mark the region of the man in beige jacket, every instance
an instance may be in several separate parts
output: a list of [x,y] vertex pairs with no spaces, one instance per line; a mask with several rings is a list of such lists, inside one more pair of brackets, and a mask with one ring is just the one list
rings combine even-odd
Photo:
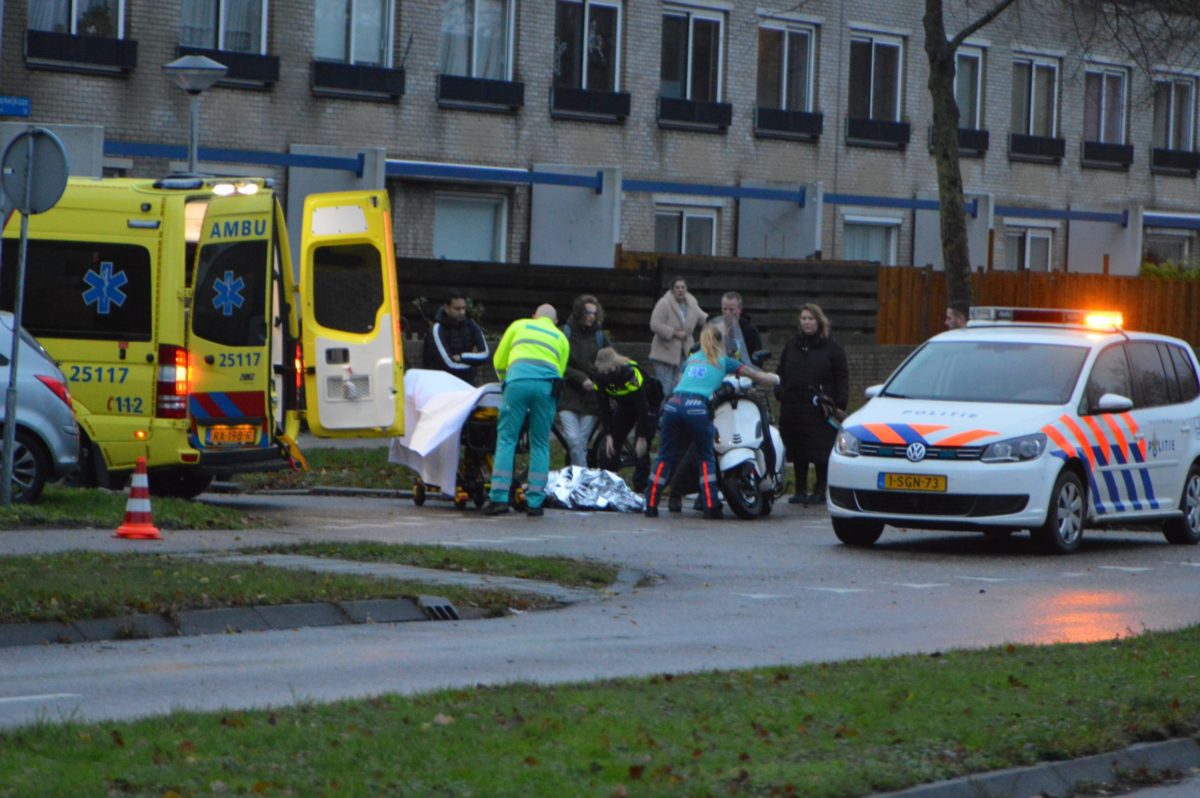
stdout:
[[655,376],[663,386],[664,394],[670,396],[679,379],[681,364],[694,346],[694,334],[705,322],[706,316],[694,296],[688,292],[686,281],[681,277],[675,277],[670,288],[655,305],[650,320],[650,327],[654,334],[649,357]]

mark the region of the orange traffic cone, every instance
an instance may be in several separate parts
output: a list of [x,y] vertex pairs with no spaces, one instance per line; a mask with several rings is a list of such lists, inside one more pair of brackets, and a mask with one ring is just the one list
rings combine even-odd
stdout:
[[128,539],[161,540],[160,531],[153,525],[145,457],[138,457],[135,470],[131,480],[131,489],[127,503],[124,521],[117,529],[114,537]]

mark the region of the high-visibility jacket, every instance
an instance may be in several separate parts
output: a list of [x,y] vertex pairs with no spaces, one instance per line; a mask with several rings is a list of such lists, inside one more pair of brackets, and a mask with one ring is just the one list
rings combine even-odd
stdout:
[[565,371],[569,355],[569,340],[548,317],[517,320],[508,327],[496,349],[493,362],[498,379],[545,378],[561,378]]

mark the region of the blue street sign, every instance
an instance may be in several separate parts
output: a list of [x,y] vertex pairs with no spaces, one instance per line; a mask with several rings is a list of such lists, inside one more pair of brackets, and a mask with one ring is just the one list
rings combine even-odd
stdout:
[[29,117],[31,113],[31,102],[29,97],[9,95],[0,95],[0,115],[5,116]]

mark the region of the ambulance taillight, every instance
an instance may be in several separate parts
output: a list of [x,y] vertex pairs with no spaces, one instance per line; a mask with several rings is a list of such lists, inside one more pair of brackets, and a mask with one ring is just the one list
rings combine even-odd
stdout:
[[158,363],[156,417],[160,418],[177,419],[185,418],[187,413],[189,388],[188,355],[186,348],[173,345],[160,345],[158,352]]

